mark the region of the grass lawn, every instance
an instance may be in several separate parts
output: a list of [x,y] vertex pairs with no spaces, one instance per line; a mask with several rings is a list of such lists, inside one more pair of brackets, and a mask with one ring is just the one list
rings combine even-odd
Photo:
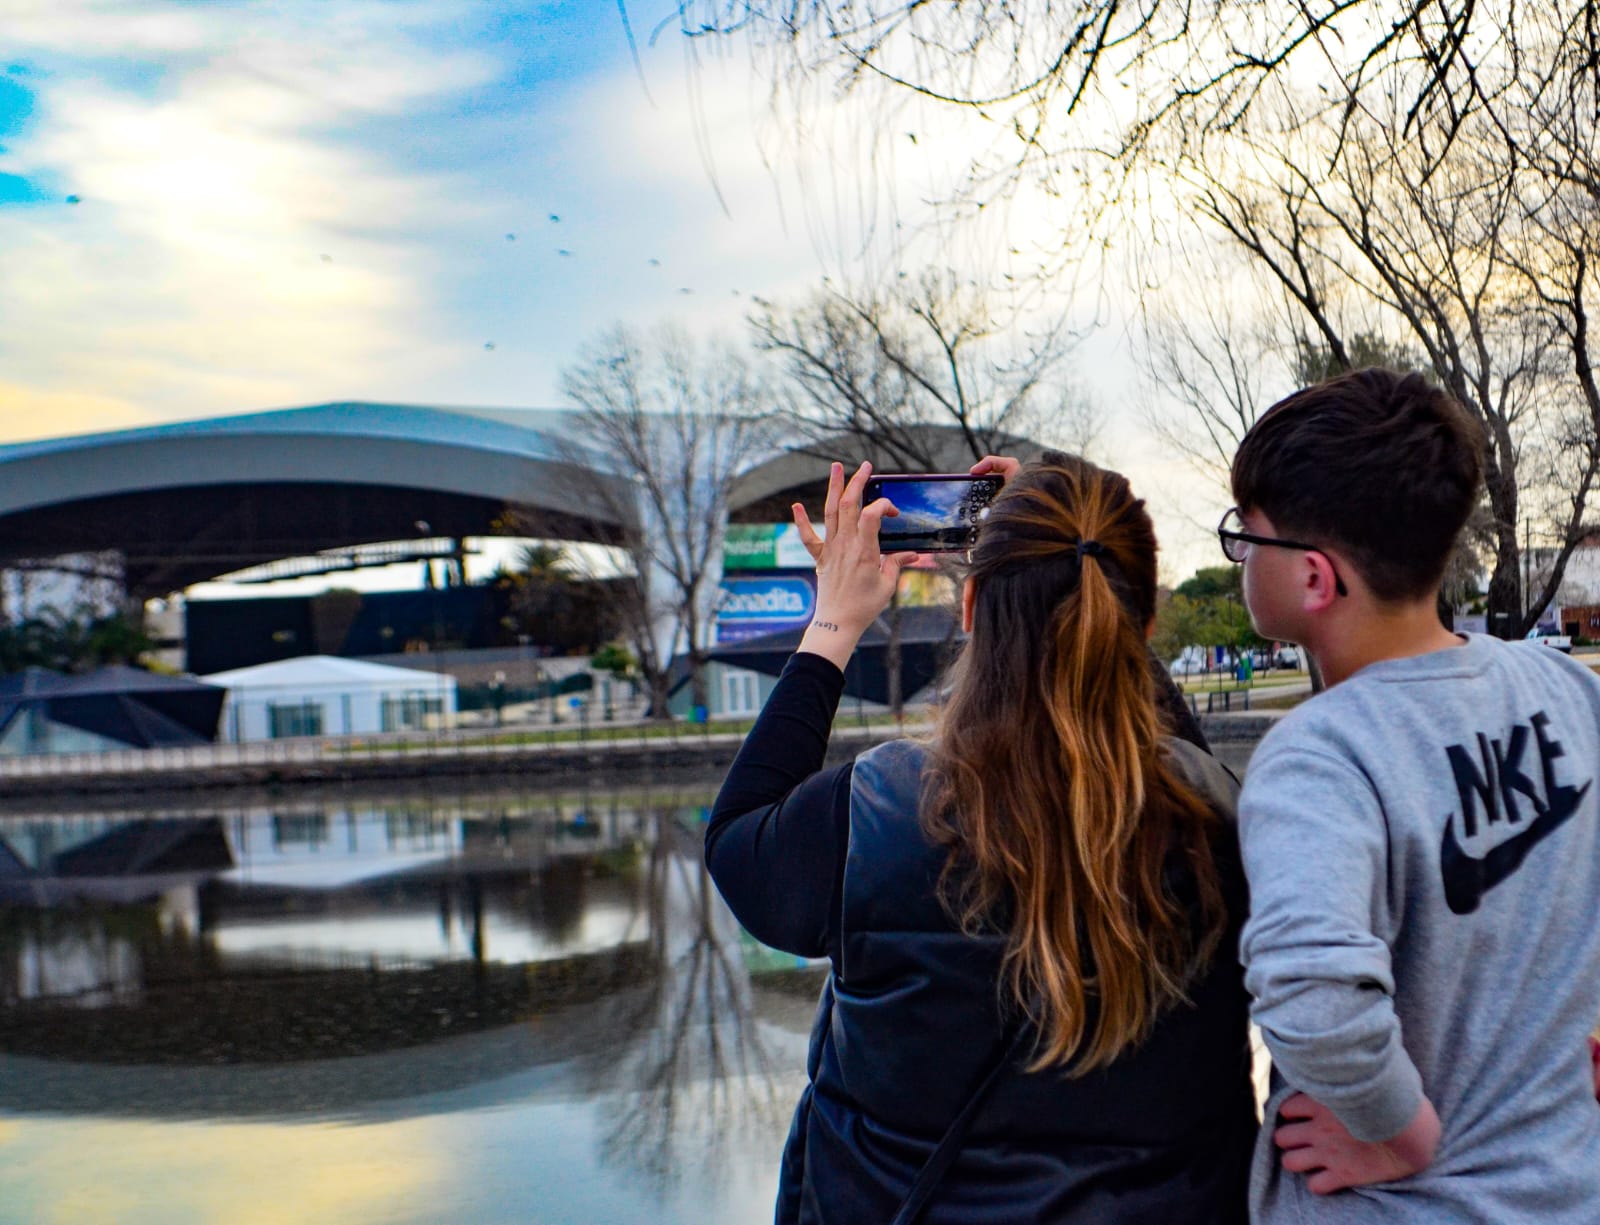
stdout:
[[1303,671],[1274,670],[1266,673],[1257,673],[1247,685],[1239,683],[1231,673],[1212,673],[1208,675],[1174,678],[1182,692],[1200,694],[1207,692],[1248,688],[1253,691],[1308,683],[1308,674]]
[[1291,709],[1313,696],[1307,689],[1288,693],[1253,695],[1251,701],[1253,710],[1284,710]]

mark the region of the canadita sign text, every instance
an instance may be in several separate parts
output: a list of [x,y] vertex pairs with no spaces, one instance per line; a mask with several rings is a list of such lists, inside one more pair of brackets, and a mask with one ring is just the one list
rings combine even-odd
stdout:
[[814,586],[808,575],[791,577],[731,578],[723,579],[717,614],[718,640],[722,642],[734,641],[805,624],[811,616],[815,606]]

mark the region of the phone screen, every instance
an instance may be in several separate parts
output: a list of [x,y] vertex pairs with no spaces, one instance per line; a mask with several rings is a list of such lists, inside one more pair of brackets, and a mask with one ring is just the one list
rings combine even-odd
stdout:
[[974,542],[978,527],[1003,484],[1001,477],[932,474],[878,475],[868,479],[863,495],[867,506],[880,497],[887,498],[900,514],[882,519],[879,534],[882,551],[948,552],[968,550]]

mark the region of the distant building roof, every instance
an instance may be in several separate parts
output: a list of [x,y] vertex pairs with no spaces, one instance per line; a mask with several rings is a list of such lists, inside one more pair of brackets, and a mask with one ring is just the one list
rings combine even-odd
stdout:
[[37,667],[0,678],[0,731],[5,731],[22,711],[38,710],[49,720],[117,742],[140,747],[208,742],[214,740],[219,713],[226,694],[221,688],[189,678],[166,676],[124,666],[111,666],[83,675],[68,675]]
[[124,665],[109,665],[85,674],[69,674],[37,666],[0,677],[0,700],[42,697],[171,692],[182,693],[206,690],[208,686],[195,678],[166,675]]
[[[326,655],[314,655],[282,660],[217,673],[201,678],[209,683],[229,688],[317,686],[356,684],[365,686],[386,685],[416,688],[421,678],[429,675],[415,670]],[[435,678],[441,686],[451,687],[455,681],[446,674],[436,674]]]
[[65,452],[175,439],[283,435],[321,435],[478,445],[554,460],[570,453],[574,413],[560,409],[463,408],[350,401],[166,423],[160,425],[0,445],[0,465]]
[[142,597],[166,594],[203,580],[291,557],[379,542],[489,535],[506,531],[507,507],[527,518],[510,526],[528,535],[608,541],[618,529],[613,502],[599,492],[622,479],[615,456],[583,447],[574,412],[551,409],[452,409],[428,406],[343,402],[0,446],[0,560],[111,550],[123,557],[126,589]]

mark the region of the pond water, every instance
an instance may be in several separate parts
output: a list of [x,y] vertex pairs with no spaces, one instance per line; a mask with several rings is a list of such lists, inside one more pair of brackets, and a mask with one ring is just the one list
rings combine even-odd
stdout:
[[742,1222],[769,1219],[780,1149],[798,1093],[820,970],[759,947],[738,929],[703,873],[698,843],[715,780],[674,786],[533,793],[366,795],[298,791],[231,802],[151,804],[136,811],[0,812],[0,1222],[252,1223],[257,1222]]

